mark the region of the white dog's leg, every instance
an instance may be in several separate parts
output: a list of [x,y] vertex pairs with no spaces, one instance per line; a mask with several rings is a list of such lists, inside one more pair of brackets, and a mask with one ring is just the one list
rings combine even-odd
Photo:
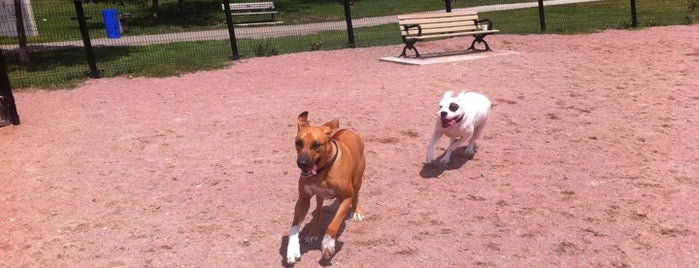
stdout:
[[446,150],[445,155],[441,158],[440,162],[443,164],[447,164],[450,162],[450,158],[453,151],[463,144],[466,139],[465,138],[462,138],[458,139],[452,139],[452,141],[450,145]]
[[475,136],[471,138],[467,146],[465,151],[468,156],[471,157],[474,155],[475,155]]
[[442,134],[443,133],[436,128],[440,126],[435,126],[435,130],[432,135],[431,138],[428,143],[426,154],[426,162],[427,164],[431,163],[434,159],[434,146],[437,141],[441,138]]
[[479,124],[474,127],[472,136],[470,137],[469,142],[466,149],[466,153],[471,157],[476,154],[475,153],[475,142],[480,136],[487,121],[488,117],[488,115],[485,116],[485,117]]
[[289,236],[287,250],[287,263],[292,264],[296,262],[296,260],[300,259],[301,255],[300,250],[299,235],[300,225],[296,226],[292,226],[289,231]]
[[335,244],[336,240],[329,235],[325,234],[322,244],[321,251],[322,249],[323,254],[326,259],[334,255],[335,251]]
[[470,157],[474,156],[475,154],[475,143],[476,139],[480,136],[481,130],[483,129],[483,125],[478,126],[480,127],[476,127],[473,133],[469,139],[469,142],[466,148],[466,154]]

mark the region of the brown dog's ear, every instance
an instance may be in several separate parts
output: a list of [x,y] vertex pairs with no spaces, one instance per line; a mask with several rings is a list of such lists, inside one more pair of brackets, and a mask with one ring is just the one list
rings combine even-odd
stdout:
[[323,125],[323,129],[325,133],[328,137],[331,137],[333,133],[339,129],[339,119],[336,118],[328,122]]
[[297,120],[298,130],[299,130],[303,127],[309,126],[308,119],[307,121],[308,111],[305,111],[300,114],[299,115]]

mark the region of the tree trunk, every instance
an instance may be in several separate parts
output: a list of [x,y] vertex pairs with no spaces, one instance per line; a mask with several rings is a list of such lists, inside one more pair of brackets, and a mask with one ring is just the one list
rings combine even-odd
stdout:
[[152,0],[152,10],[151,8],[153,22],[157,23],[159,20],[158,9],[159,11],[159,4],[158,0]]
[[8,74],[5,64],[4,58],[2,53],[2,49],[0,49],[0,126],[7,125],[8,122],[14,125],[20,124],[20,121],[15,104],[15,101],[13,96]]
[[28,64],[29,62],[27,43],[27,39],[25,30],[23,14],[22,9],[22,0],[14,0],[14,4],[15,12],[17,33],[19,48],[19,59],[22,64]]
[[181,14],[185,13],[184,0],[178,0],[178,13]]

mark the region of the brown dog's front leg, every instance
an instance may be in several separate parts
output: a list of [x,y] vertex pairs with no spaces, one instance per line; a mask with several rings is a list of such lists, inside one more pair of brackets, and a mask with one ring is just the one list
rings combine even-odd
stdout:
[[352,219],[358,221],[363,221],[364,219],[364,213],[360,206],[359,206],[358,202],[354,202],[354,203],[352,206],[354,212],[352,215]]
[[323,252],[323,257],[328,260],[335,252],[335,243],[337,236],[338,231],[340,226],[344,219],[352,203],[353,198],[345,198],[341,202],[337,211],[333,219],[329,225],[325,236],[323,240],[321,248]]
[[315,242],[319,239],[320,233],[320,228],[322,221],[322,208],[324,199],[320,196],[316,196],[316,204],[317,202],[316,208],[313,213],[313,217],[311,225],[311,229],[310,234],[305,240],[306,243],[311,243]]
[[301,224],[307,213],[310,206],[310,200],[311,196],[308,195],[302,191],[299,191],[299,197],[297,201],[295,206],[294,217],[289,232],[287,250],[287,263],[292,264],[296,262],[301,256],[300,250],[299,235]]

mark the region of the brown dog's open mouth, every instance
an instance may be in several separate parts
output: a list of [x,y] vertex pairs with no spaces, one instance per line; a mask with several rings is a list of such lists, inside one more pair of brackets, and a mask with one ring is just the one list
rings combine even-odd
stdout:
[[442,127],[445,128],[447,128],[451,126],[455,126],[456,124],[456,119],[454,118],[455,119],[440,118]]
[[310,168],[301,168],[301,176],[305,177],[309,177],[317,174],[317,169],[318,171],[317,165],[314,165]]

